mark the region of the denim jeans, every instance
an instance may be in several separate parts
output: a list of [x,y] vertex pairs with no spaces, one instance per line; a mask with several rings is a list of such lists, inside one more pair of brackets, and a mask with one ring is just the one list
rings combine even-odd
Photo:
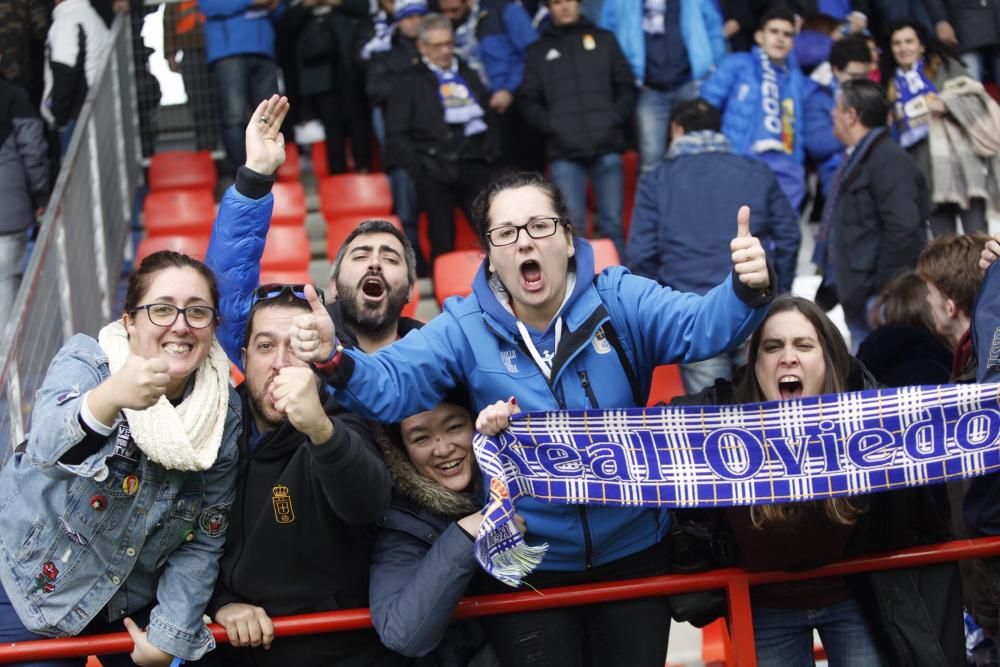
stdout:
[[673,90],[664,91],[643,87],[640,92],[636,109],[637,137],[640,156],[640,171],[644,173],[653,170],[663,159],[667,146],[668,129],[670,114],[674,105],[680,102],[698,97],[700,90],[700,81],[691,81]]
[[407,171],[401,167],[395,167],[388,170],[388,177],[393,200],[393,212],[401,221],[405,235],[415,250],[417,261],[417,271],[420,276],[429,275],[429,269],[426,261],[421,252],[418,228],[419,215],[420,211],[416,184]]
[[968,70],[971,77],[982,82],[985,75],[984,66],[988,62],[992,68],[992,77],[994,82],[1000,85],[1000,45],[987,46],[962,54],[962,60]]
[[278,92],[277,71],[274,61],[263,55],[246,54],[226,57],[211,64],[215,81],[221,118],[224,148],[234,170],[245,163],[245,130],[253,109],[263,100]]
[[732,379],[733,373],[739,368],[747,363],[748,340],[735,349],[705,360],[681,365],[680,370],[686,394],[696,393],[709,386],[713,385],[717,378]]
[[593,187],[598,211],[597,224],[602,236],[613,241],[621,258],[625,257],[622,217],[624,194],[622,155],[618,153],[610,153],[585,160],[553,160],[549,166],[552,180],[565,197],[575,232],[578,236],[585,237],[586,181],[588,174]]
[[862,611],[854,599],[819,609],[784,609],[754,608],[752,612],[758,666],[763,667],[790,667],[811,666],[815,664],[813,654],[813,629],[818,632],[827,655],[829,667],[877,667],[884,664],[871,631],[865,622]]

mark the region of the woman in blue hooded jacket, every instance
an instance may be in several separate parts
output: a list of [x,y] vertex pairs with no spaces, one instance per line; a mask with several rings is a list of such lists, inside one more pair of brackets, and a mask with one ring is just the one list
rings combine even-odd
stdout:
[[[643,406],[656,365],[705,359],[740,343],[757,324],[770,297],[771,278],[761,243],[749,234],[749,208],[740,209],[737,237],[732,242],[733,276],[704,296],[680,293],[614,266],[595,277],[591,244],[574,237],[561,193],[539,174],[513,173],[498,177],[476,200],[473,218],[487,256],[475,279],[471,296],[446,301],[443,315],[373,355],[338,348],[333,323],[317,300],[312,314],[298,317],[292,332],[294,353],[313,364],[333,387],[336,399],[351,409],[384,422],[395,422],[435,406],[454,385],[466,385],[476,410],[512,396],[524,411]],[[547,555],[527,583],[537,587],[660,574],[668,567],[661,543],[670,525],[666,514],[657,510],[548,504],[525,498],[517,506],[526,523],[528,544],[548,543]],[[488,636],[504,665],[520,665],[540,654],[551,664],[578,664],[587,653],[594,664],[663,665],[670,614],[664,601],[647,599],[492,618],[486,622]]]

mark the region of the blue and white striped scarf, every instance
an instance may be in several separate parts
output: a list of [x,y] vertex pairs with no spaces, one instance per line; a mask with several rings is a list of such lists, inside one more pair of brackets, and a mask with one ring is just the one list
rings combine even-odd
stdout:
[[1000,384],[970,384],[953,386],[893,388],[754,404],[529,413],[513,418],[510,429],[493,438],[478,434],[473,445],[490,494],[476,548],[476,559],[488,573],[513,587],[541,561],[546,545],[527,545],[512,519],[517,499],[527,496],[549,503],[610,505],[625,507],[714,507],[793,502],[863,494],[944,482],[1000,471]]

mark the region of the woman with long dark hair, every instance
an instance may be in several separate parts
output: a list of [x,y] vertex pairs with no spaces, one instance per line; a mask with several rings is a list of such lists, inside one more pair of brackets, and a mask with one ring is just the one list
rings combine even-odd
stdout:
[[[780,667],[813,664],[813,631],[819,634],[831,666],[865,667],[871,665],[956,665],[963,659],[961,589],[955,564],[847,577],[833,577],[753,587],[751,597],[758,665]],[[938,515],[927,488],[920,487],[896,492],[802,502],[733,507],[723,511],[739,553],[738,565],[749,570],[803,570],[861,554],[941,541],[950,537],[945,520]],[[703,392],[677,400],[674,404],[723,404],[794,400],[804,397],[876,388],[875,379],[850,355],[841,333],[817,305],[801,297],[783,296],[775,300],[766,317],[750,338],[747,365],[732,382],[720,380]]]

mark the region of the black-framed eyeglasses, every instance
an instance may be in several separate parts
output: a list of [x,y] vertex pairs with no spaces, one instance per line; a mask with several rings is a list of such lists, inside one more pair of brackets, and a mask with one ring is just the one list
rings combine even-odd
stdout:
[[518,240],[521,231],[524,230],[531,238],[536,239],[546,238],[555,234],[560,224],[565,224],[559,217],[536,217],[521,225],[505,225],[489,230],[487,236],[491,244],[495,247],[501,247],[513,244]]
[[[254,292],[253,299],[254,303],[277,298],[284,296],[291,296],[303,300],[307,300],[304,292],[305,284],[291,284],[269,283],[258,287]],[[314,286],[314,289],[320,302],[325,304],[325,296],[323,291],[319,288]]]
[[193,329],[202,329],[210,326],[218,319],[218,312],[215,308],[204,305],[198,305],[181,308],[169,303],[152,303],[139,306],[129,312],[134,313],[140,310],[145,310],[151,323],[161,327],[170,327],[176,322],[178,315],[183,315],[187,326]]

